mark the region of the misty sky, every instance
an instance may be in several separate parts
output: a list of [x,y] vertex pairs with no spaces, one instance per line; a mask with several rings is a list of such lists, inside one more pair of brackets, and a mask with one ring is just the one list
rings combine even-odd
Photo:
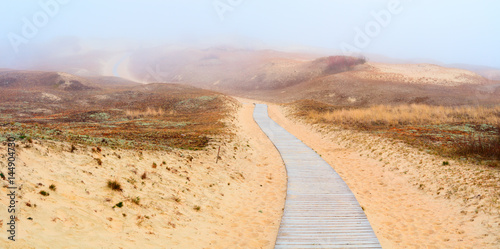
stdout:
[[[393,1],[389,0],[270,0],[119,0],[56,0],[26,1],[0,0],[0,67],[13,67],[12,62],[22,58],[27,59],[44,55],[36,52],[65,39],[85,41],[86,49],[119,49],[143,47],[165,44],[183,44],[209,47],[221,44],[247,48],[268,48],[282,50],[300,49],[306,52],[308,47],[330,51],[338,51],[347,46],[363,53],[378,54],[393,58],[410,59],[427,59],[445,63],[460,63],[490,66],[500,68],[500,32],[498,26],[500,22],[500,1],[494,0],[467,1],[463,0],[414,0]],[[79,48],[69,49],[61,45],[66,54],[77,53]],[[47,8],[41,3],[53,3]],[[35,26],[36,30],[30,29],[25,26]]]

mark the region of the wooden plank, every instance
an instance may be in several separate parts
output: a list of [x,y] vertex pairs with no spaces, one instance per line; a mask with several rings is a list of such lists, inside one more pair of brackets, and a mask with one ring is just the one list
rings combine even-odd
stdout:
[[267,105],[257,104],[254,111],[254,119],[280,152],[287,169],[288,178],[286,203],[275,247],[287,249],[292,248],[382,248],[366,216],[352,192],[338,174],[334,171],[332,167],[310,148],[271,119],[267,112]]

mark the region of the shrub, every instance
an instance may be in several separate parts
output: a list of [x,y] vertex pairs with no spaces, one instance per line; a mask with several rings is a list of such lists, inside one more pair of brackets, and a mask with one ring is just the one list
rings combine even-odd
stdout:
[[338,56],[331,56],[329,57],[318,59],[326,62],[326,67],[324,71],[326,73],[336,73],[343,72],[351,70],[354,66],[361,64],[363,64],[367,61],[364,57],[356,58],[358,57]]
[[49,187],[50,190],[55,191],[56,191],[56,186],[53,184],[52,183]]
[[121,184],[115,180],[111,181],[112,180],[108,180],[107,184],[108,188],[109,188],[115,191],[123,191],[121,187]]
[[193,209],[197,211],[200,211],[201,209],[201,207],[197,205],[196,206],[195,205]]
[[134,204],[139,205],[140,205],[140,197],[135,197],[137,198],[131,198],[131,200]]
[[41,190],[43,191],[38,192],[42,195],[45,196],[49,196],[50,194],[48,192]]
[[470,135],[470,136],[464,138],[463,144],[457,146],[456,153],[462,156],[471,156],[476,155],[487,159],[500,160],[500,134],[495,138],[490,138],[490,139],[479,136]]
[[115,207],[122,208],[123,206],[123,202],[120,202],[116,204],[112,207],[115,208]]

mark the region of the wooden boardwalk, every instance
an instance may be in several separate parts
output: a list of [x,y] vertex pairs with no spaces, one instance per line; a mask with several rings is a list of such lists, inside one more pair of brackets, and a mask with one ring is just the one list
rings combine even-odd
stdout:
[[274,248],[382,248],[370,224],[355,197],[346,184],[327,162],[311,149],[268,117],[267,105],[257,104],[254,111],[254,119],[280,152],[287,169],[288,183],[285,207],[276,243]]

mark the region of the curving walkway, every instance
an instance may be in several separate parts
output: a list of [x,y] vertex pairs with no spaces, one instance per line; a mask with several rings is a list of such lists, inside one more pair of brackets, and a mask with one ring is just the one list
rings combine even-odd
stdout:
[[261,104],[256,104],[254,112],[254,119],[280,152],[286,166],[288,178],[288,186],[285,207],[276,243],[274,248],[382,248],[370,224],[355,197],[346,184],[327,162],[322,159],[318,154],[280,126],[268,116],[267,105]]

